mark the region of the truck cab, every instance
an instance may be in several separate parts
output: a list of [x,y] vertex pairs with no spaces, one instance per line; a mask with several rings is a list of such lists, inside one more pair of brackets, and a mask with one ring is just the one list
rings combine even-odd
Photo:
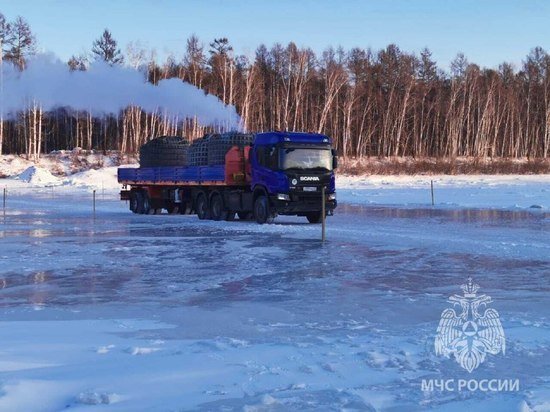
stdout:
[[254,212],[255,216],[261,215],[264,211],[258,210],[257,199],[261,198],[264,205],[258,205],[266,208],[267,219],[277,214],[305,216],[312,224],[321,221],[321,209],[322,193],[324,187],[326,213],[330,215],[337,206],[335,187],[335,178],[334,171],[337,166],[337,157],[330,138],[322,134],[287,132],[269,132],[257,134],[249,156],[251,168],[251,188],[254,195]]

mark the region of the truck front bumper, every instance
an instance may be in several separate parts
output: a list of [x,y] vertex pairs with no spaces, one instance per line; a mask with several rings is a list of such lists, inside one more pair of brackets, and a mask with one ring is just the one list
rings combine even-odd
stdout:
[[[321,211],[322,207],[320,194],[311,195],[289,194],[290,200],[284,200],[278,199],[276,195],[270,196],[270,203],[272,208],[277,214],[284,215],[299,215],[311,212],[316,212]],[[328,214],[332,214],[333,210],[337,207],[337,203],[336,198],[329,200],[329,195],[326,195],[325,208]]]

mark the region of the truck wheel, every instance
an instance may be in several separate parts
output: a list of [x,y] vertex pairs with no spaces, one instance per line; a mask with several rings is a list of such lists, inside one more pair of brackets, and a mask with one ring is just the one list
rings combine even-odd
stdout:
[[154,210],[151,207],[151,202],[147,193],[145,192],[143,192],[141,196],[143,200],[142,201],[142,214],[152,214],[150,213]]
[[322,213],[320,212],[310,212],[306,214],[306,217],[309,222],[309,223],[316,224],[321,223],[322,221]]
[[209,212],[208,203],[206,196],[204,193],[199,193],[196,199],[196,212],[199,219],[202,220],[208,219]]
[[141,214],[145,213],[144,212],[144,196],[143,192],[136,192],[136,199],[137,204],[136,209],[136,213]]
[[130,210],[134,213],[138,213],[139,209],[139,195],[137,192],[133,191],[132,190],[130,197],[130,202],[129,206]]
[[211,199],[210,204],[210,215],[212,219],[216,221],[225,220],[227,216],[227,212],[224,209],[223,201],[221,196],[218,194],[214,194]]
[[254,201],[254,216],[257,223],[261,224],[268,223],[272,223],[275,217],[270,213],[267,196],[261,195]]

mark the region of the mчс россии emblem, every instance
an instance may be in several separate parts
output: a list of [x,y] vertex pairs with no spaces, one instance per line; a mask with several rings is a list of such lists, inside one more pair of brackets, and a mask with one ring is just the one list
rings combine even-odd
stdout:
[[[443,355],[449,358],[453,355],[457,363],[470,373],[485,361],[487,354],[495,355],[500,352],[505,353],[505,337],[498,313],[495,309],[486,306],[493,301],[490,296],[483,294],[477,295],[479,286],[473,283],[472,279],[468,278],[467,283],[461,286],[464,295],[453,295],[447,301],[453,304],[453,308],[447,308],[442,312],[435,340],[435,349],[436,355]],[[460,312],[455,311],[456,305],[460,305]],[[484,312],[480,313],[483,308]]]

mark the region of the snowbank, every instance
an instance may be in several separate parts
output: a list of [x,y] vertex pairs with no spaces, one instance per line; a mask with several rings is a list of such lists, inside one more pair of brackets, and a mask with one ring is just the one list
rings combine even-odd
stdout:
[[51,174],[48,170],[35,166],[31,166],[26,169],[16,177],[16,179],[35,186],[49,186],[56,185],[60,184],[60,180],[56,177]]
[[0,178],[5,177],[15,177],[31,166],[37,166],[46,169],[55,176],[62,177],[89,170],[115,166],[122,164],[137,162],[136,158],[131,155],[123,155],[116,151],[109,152],[105,153],[101,151],[85,151],[78,148],[71,150],[65,150],[55,151],[48,154],[42,155],[38,161],[29,160],[22,155],[0,155]]
[[[24,189],[54,187],[65,190],[92,189],[111,191],[118,191],[121,186],[117,180],[117,172],[118,166],[114,166],[97,169],[92,169],[82,172],[75,173],[66,177],[56,177],[45,168],[38,166],[30,166],[20,173],[12,177],[6,178],[0,178],[0,186],[10,189]],[[132,165],[125,165],[131,168]]]
[[[19,188],[62,187],[68,191],[72,188],[108,190],[118,191],[120,187],[117,181],[117,169],[120,164],[137,161],[131,156],[123,156],[117,152],[107,152],[83,151],[78,148],[70,151],[57,151],[42,156],[36,163],[21,156],[13,155],[0,155],[0,186],[14,189]],[[123,166],[127,167],[135,167],[139,165],[130,163]]]
[[68,177],[64,182],[65,185],[90,188],[103,189],[110,189],[115,190],[121,187],[117,180],[117,172],[118,166],[108,167],[96,170],[93,169],[86,171],[74,174]]

